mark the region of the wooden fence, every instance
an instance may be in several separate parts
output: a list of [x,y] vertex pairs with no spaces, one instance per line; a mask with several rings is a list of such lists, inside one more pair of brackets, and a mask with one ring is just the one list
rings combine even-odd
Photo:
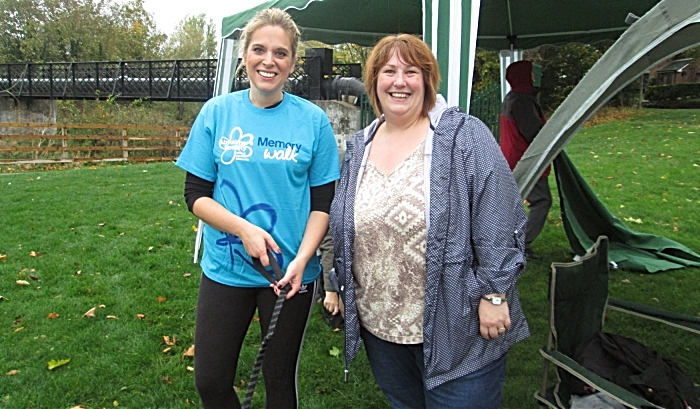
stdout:
[[16,123],[0,122],[0,164],[24,164],[117,161],[152,162],[161,161],[171,161],[177,158],[189,135],[190,127],[87,124],[28,123]]

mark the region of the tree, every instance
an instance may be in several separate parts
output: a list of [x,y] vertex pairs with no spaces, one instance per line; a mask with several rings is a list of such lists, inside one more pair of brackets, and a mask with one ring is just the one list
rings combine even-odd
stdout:
[[598,60],[611,44],[611,42],[604,42],[591,45],[581,44],[569,44],[558,47],[546,45],[529,51],[526,58],[542,66],[541,102],[545,111],[553,112],[570,93],[583,77]]
[[216,47],[216,27],[212,19],[207,19],[205,14],[200,14],[196,16],[187,16],[179,22],[173,34],[169,37],[165,46],[164,57],[171,59],[195,59],[216,58],[217,54]]
[[152,17],[143,9],[143,0],[131,0],[124,4],[115,4],[110,0],[3,0],[0,4],[0,31],[7,34],[0,37],[0,62],[34,62],[138,59],[149,58],[158,55],[165,37],[156,30]]
[[489,51],[481,49],[476,50],[475,58],[473,84],[473,90],[476,91],[496,83],[500,83],[500,63],[498,53],[494,51]]
[[364,66],[367,59],[372,51],[372,47],[365,47],[350,43],[346,43],[344,44],[340,44],[333,46],[334,52],[334,62],[344,64],[360,63]]
[[102,38],[108,41],[111,47],[110,54],[112,60],[140,60],[161,58],[163,49],[167,36],[157,29],[152,15],[144,9],[144,0],[131,0],[123,4],[114,4],[110,6],[109,20]]

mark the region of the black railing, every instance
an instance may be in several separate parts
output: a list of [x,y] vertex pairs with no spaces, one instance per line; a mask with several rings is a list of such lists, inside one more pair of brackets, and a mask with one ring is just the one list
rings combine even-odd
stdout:
[[80,99],[112,96],[121,99],[147,99],[159,101],[204,101],[212,97],[218,60],[212,59],[202,60],[167,60],[100,62],[71,62],[11,64],[0,64],[0,94],[10,95],[20,98],[49,99]]
[[[217,62],[214,58],[194,60],[162,60],[140,61],[28,63],[0,64],[0,94],[29,99],[88,99],[109,97],[124,100],[147,99],[157,101],[206,101],[213,96]],[[301,57],[285,86],[285,91],[313,100],[330,98],[331,92],[325,88],[329,87],[329,78],[334,76],[359,77],[361,73],[360,64],[333,64],[332,75],[324,75],[321,68],[322,62],[319,57]],[[244,68],[236,76],[231,90],[244,89],[250,85]]]

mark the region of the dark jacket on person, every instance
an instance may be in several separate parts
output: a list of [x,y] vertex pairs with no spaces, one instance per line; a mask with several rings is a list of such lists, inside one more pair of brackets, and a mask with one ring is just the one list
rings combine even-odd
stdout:
[[[478,370],[501,357],[515,343],[529,336],[529,330],[521,308],[516,286],[517,279],[525,268],[524,245],[526,218],[522,200],[512,174],[488,128],[479,120],[465,114],[458,108],[445,109],[444,99],[439,95],[438,106],[429,113],[435,133],[426,138],[424,194],[426,198],[426,279],[423,333],[425,382],[428,389]],[[336,195],[332,204],[330,225],[335,249],[335,267],[345,308],[345,349],[346,371],[360,348],[360,325],[354,291],[353,258],[355,232],[354,221],[354,204],[362,166],[366,159],[369,143],[382,119],[378,119],[354,136],[354,150],[346,154]],[[496,340],[485,340],[479,333],[478,307],[482,296],[490,293],[507,293],[512,327]]]
[[[501,149],[511,169],[515,167],[546,121],[544,114],[534,92],[532,76],[532,63],[528,61],[518,61],[508,66],[506,73],[506,78],[512,89],[505,97],[501,107],[500,120],[500,141]],[[541,177],[546,177],[551,173],[548,167]]]

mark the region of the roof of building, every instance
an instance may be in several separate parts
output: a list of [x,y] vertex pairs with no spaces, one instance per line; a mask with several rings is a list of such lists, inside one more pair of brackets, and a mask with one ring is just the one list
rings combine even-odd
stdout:
[[670,62],[657,70],[657,72],[680,72],[689,65],[692,60],[690,57],[685,59],[681,59]]

